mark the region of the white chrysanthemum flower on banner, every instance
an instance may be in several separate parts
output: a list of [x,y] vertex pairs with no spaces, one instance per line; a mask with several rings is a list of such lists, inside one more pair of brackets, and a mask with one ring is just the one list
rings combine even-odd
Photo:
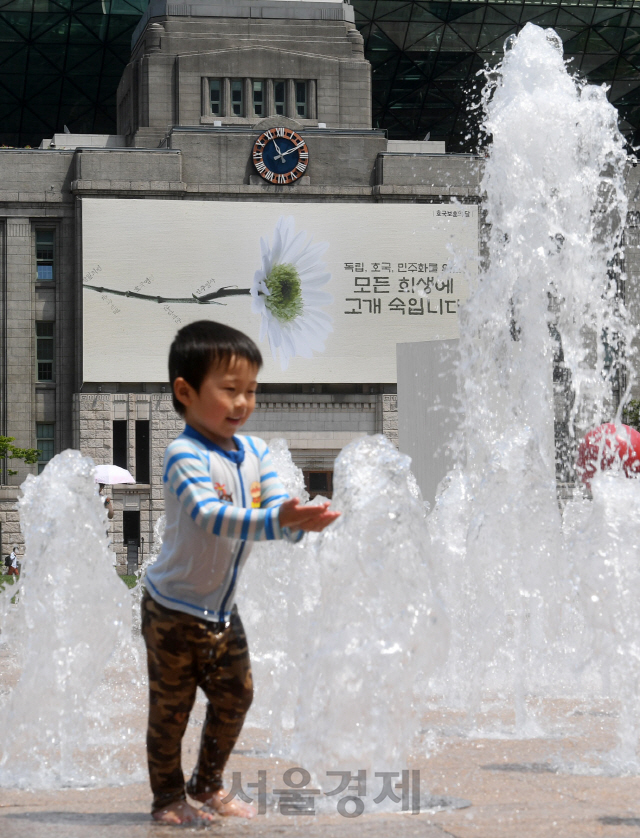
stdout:
[[332,330],[332,318],[320,309],[333,301],[332,295],[320,290],[331,278],[321,257],[328,247],[328,243],[314,244],[305,231],[295,234],[295,218],[281,216],[277,222],[271,248],[267,239],[261,238],[262,266],[255,274],[251,290],[253,311],[261,315],[260,342],[267,336],[274,359],[279,356],[281,369],[287,369],[290,359],[295,356],[311,358],[314,352],[323,352],[326,337]]

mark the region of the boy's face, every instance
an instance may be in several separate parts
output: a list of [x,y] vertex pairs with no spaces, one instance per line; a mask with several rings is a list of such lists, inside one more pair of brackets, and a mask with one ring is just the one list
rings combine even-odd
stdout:
[[209,440],[228,450],[234,449],[233,436],[249,418],[255,407],[258,368],[245,359],[234,357],[227,367],[212,367],[206,375],[198,392],[184,378],[177,378],[174,382],[174,390],[176,397],[185,407],[185,421]]

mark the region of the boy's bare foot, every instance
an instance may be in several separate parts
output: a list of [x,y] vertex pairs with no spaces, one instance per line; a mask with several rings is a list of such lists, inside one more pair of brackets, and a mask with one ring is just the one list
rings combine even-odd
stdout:
[[214,820],[213,814],[208,811],[198,810],[185,801],[181,800],[171,804],[162,809],[152,813],[153,819],[161,823],[176,825],[190,824],[205,821],[209,822]]
[[235,798],[227,803],[221,801],[229,794],[226,790],[222,789],[215,792],[209,792],[198,795],[191,795],[196,800],[203,803],[203,808],[199,811],[209,811],[221,816],[232,816],[250,819],[256,816],[256,811],[254,807],[238,798]]

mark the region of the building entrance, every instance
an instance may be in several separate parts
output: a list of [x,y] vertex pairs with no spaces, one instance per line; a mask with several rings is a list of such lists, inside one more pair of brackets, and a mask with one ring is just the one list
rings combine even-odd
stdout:
[[127,575],[133,575],[138,571],[139,561],[140,535],[140,511],[123,511],[123,541],[126,548],[127,564]]

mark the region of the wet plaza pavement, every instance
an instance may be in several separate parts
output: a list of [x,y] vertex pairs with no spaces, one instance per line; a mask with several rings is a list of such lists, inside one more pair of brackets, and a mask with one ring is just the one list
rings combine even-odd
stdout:
[[[606,766],[606,755],[615,743],[612,714],[594,710],[570,710],[572,728],[559,735],[524,740],[496,738],[467,738],[444,728],[453,720],[434,713],[431,723],[440,734],[431,741],[429,758],[411,764],[411,770],[419,770],[423,797],[452,803],[452,809],[427,809],[417,814],[388,812],[348,818],[336,814],[284,815],[274,812],[256,817],[253,821],[220,819],[204,829],[182,828],[181,833],[194,831],[223,836],[276,836],[338,838],[350,835],[437,838],[614,838],[640,835],[640,776],[614,776]],[[20,790],[0,789],[0,837],[7,838],[153,838],[170,834],[179,828],[152,824],[148,812],[150,797],[146,783],[135,783],[121,787],[83,790],[74,789],[33,793]],[[249,731],[229,764],[229,772],[238,771],[247,776],[266,769],[274,783],[288,765],[252,753],[252,735]]]

